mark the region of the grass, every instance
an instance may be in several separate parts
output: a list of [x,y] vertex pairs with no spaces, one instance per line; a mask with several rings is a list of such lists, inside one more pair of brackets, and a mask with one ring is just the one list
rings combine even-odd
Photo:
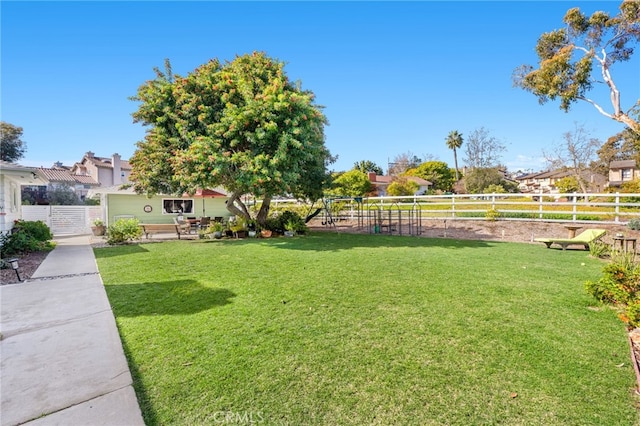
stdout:
[[232,241],[178,241],[95,249],[97,260],[124,344],[146,424],[215,424],[225,419],[246,424],[394,424],[472,424],[547,425],[632,424],[638,420],[633,393],[635,382],[624,327],[611,310],[598,306],[582,288],[585,281],[599,278],[603,264],[583,251],[546,249],[537,245],[404,237],[318,233],[303,237]]

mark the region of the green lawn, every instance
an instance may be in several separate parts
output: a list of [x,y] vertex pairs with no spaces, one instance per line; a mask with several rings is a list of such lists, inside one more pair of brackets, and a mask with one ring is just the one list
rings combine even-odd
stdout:
[[635,382],[624,327],[611,310],[600,306],[582,289],[585,281],[599,278],[603,264],[583,251],[546,249],[541,245],[388,236],[317,233],[302,237],[230,241],[178,241],[95,249],[97,261],[119,326],[146,423],[168,425],[220,424],[221,420],[239,423],[345,425],[503,424],[508,425],[626,425],[638,422],[633,393]]

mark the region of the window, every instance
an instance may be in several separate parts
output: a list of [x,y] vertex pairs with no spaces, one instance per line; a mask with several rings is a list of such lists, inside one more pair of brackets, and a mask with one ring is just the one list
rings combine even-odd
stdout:
[[163,214],[175,214],[179,213],[186,214],[194,214],[194,199],[163,199]]
[[622,169],[622,180],[632,180],[632,169]]

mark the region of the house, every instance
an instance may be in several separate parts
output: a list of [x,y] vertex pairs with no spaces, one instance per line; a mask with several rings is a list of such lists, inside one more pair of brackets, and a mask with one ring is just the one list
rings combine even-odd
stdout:
[[33,186],[24,188],[25,194],[30,192],[37,191],[36,200],[41,200],[42,196],[46,198],[46,192],[63,187],[67,187],[74,191],[79,200],[85,200],[88,192],[91,188],[97,187],[101,185],[90,176],[73,174],[69,169],[64,167],[60,163],[56,163],[53,168],[38,168],[37,173],[42,177],[44,182],[42,186],[34,188]]
[[86,176],[90,177],[102,187],[109,187],[129,183],[129,177],[131,173],[131,166],[129,162],[122,159],[120,155],[115,152],[110,158],[104,157],[97,157],[92,151],[87,151],[81,161],[76,163],[70,168],[70,172],[75,175]]
[[[564,178],[573,176],[573,171],[569,170],[553,170],[526,174],[514,178],[518,183],[519,190],[524,193],[535,193],[556,194],[560,192],[556,186],[557,182]],[[606,177],[597,173],[587,171],[581,176],[587,184],[588,192],[598,193],[603,191],[606,185],[607,181]]]
[[[368,174],[369,180],[374,186],[378,196],[386,196],[388,186],[392,183],[396,176],[382,176],[378,175],[374,172],[369,172]],[[411,176],[404,176],[410,181],[415,182],[419,187],[417,191],[412,195],[419,195],[426,194],[432,184],[432,183],[426,180],[419,177]]]
[[225,206],[230,197],[224,190],[217,188],[213,190],[199,190],[193,195],[184,194],[181,196],[161,195],[148,196],[136,193],[131,185],[116,185],[118,186],[92,188],[87,195],[91,198],[99,197],[102,210],[102,216],[105,220],[107,226],[122,218],[136,218],[142,223],[173,223],[174,219],[180,215],[187,217],[227,217],[232,216]]
[[21,207],[22,204],[21,191],[21,185],[38,185],[43,183],[41,178],[36,172],[37,169],[16,164],[0,160],[0,232],[5,233],[13,228],[14,221],[22,218]]
[[611,161],[609,168],[609,187],[619,187],[626,182],[629,182],[640,178],[640,169],[638,168],[635,160],[621,160],[619,161]]

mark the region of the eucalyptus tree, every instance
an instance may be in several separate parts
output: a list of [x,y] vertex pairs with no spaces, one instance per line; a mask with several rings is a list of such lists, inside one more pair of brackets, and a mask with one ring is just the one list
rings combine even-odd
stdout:
[[[636,0],[625,0],[620,5],[618,14],[614,16],[602,11],[597,11],[588,17],[576,7],[568,10],[564,17],[565,27],[542,34],[537,43],[536,50],[539,60],[537,69],[530,65],[523,65],[514,71],[513,77],[515,85],[534,94],[542,104],[559,98],[561,110],[568,111],[573,103],[580,101],[588,102],[600,113],[609,118],[625,124],[635,132],[640,134],[640,99],[635,100],[625,111],[622,106],[620,92],[615,82],[612,70],[617,63],[628,61],[634,52],[634,46],[640,39],[640,2]],[[596,85],[603,87],[609,92],[611,106],[609,110],[595,101],[589,93]],[[602,81],[594,77],[595,69],[599,71]]]

